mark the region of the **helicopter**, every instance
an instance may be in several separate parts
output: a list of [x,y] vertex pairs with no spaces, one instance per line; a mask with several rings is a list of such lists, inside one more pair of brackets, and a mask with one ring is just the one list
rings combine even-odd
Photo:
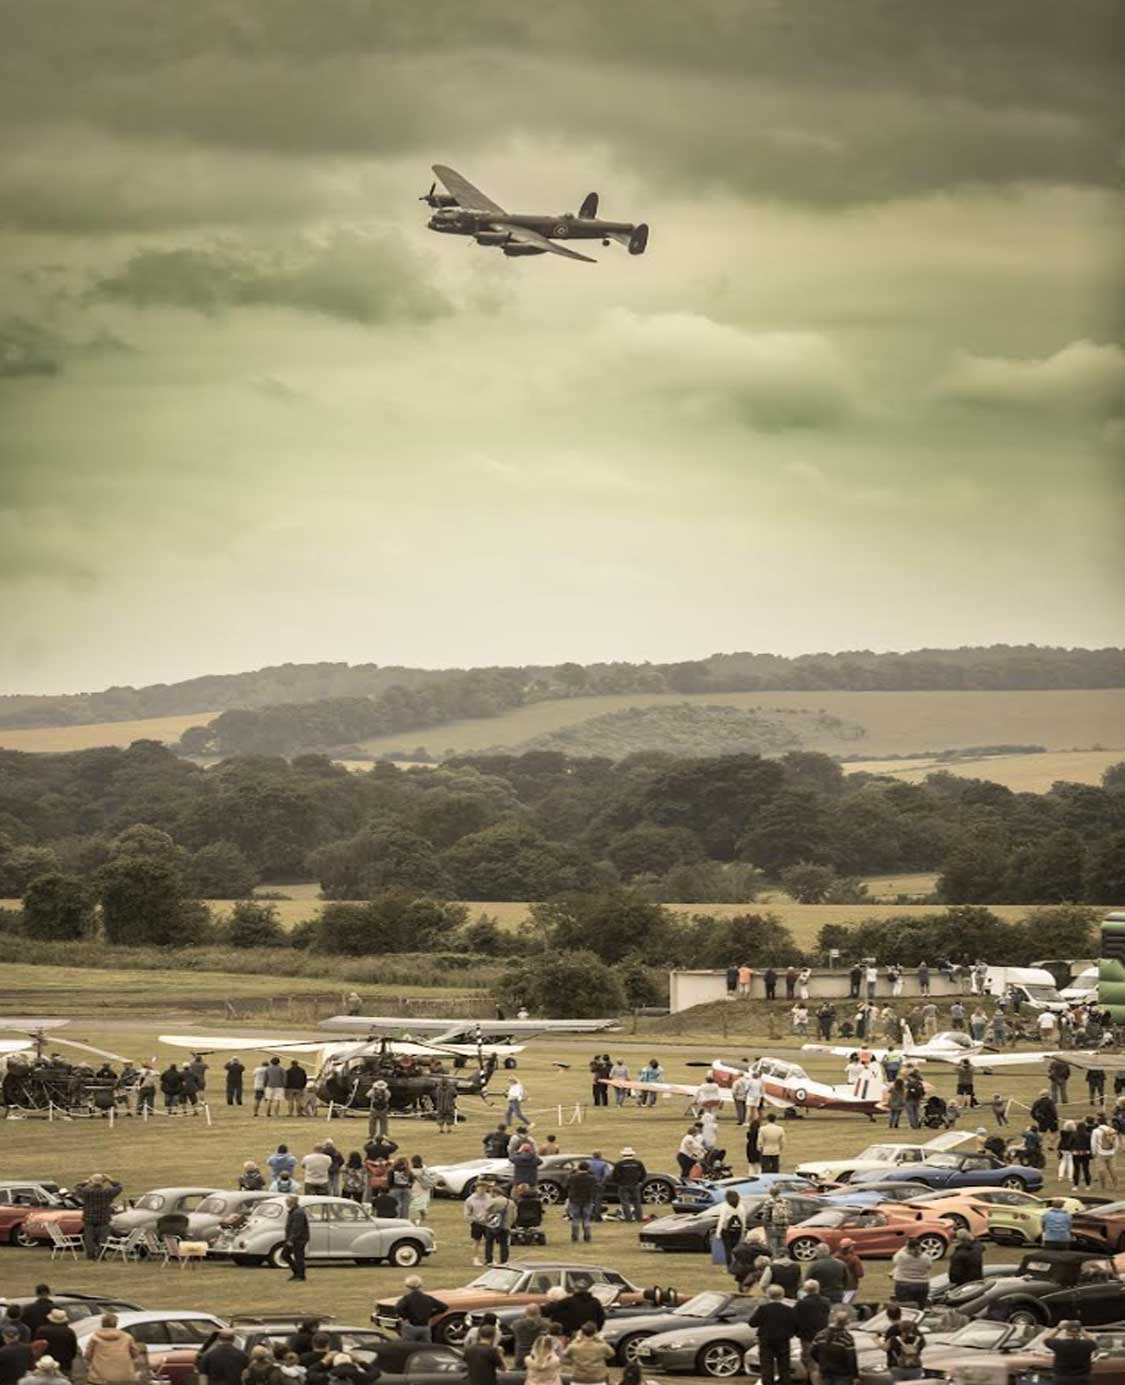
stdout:
[[[69,1024],[67,1019],[2,1018],[0,1022],[0,1031],[10,1031],[21,1036],[0,1040],[0,1106],[9,1111],[49,1114],[58,1110],[71,1117],[104,1115],[112,1108],[122,1084],[128,1085],[128,1072],[137,1070],[131,1060],[119,1054],[76,1040],[57,1036],[54,1031]],[[125,1069],[120,1076],[105,1068],[97,1072],[89,1062],[69,1062],[47,1045],[71,1048],[122,1064]]]
[[[378,1080],[388,1084],[391,1111],[429,1115],[435,1108],[437,1090],[443,1081],[453,1081],[458,1096],[480,1096],[487,1100],[487,1086],[500,1058],[522,1050],[514,1045],[443,1045],[381,1037],[356,1041],[310,1041],[279,1038],[251,1039],[231,1035],[159,1035],[159,1042],[203,1056],[215,1053],[262,1052],[284,1057],[316,1055],[317,1071],[311,1082],[318,1098],[329,1107],[332,1114],[369,1110],[371,1090]],[[477,1062],[477,1071],[471,1075],[459,1075],[453,1070],[463,1068],[471,1059]]]

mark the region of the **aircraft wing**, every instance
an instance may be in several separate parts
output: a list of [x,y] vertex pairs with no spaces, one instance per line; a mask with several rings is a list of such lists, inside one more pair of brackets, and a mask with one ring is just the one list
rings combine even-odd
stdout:
[[325,1046],[324,1042],[291,1041],[279,1038],[248,1039],[244,1036],[235,1037],[222,1035],[196,1036],[163,1034],[158,1036],[158,1042],[198,1053],[253,1051],[273,1051],[299,1053],[319,1053]]
[[405,1032],[414,1035],[431,1035],[436,1043],[446,1046],[461,1044],[475,1051],[477,1030],[485,1043],[492,1037],[503,1038],[517,1036],[528,1038],[544,1033],[598,1033],[619,1028],[618,1021],[611,1019],[569,1020],[525,1019],[507,1020],[441,1019],[409,1017],[339,1015],[322,1020],[319,1027],[368,1034]]
[[966,1055],[971,1065],[976,1068],[1014,1067],[1024,1065],[1037,1065],[1056,1058],[1061,1059],[1073,1067],[1081,1069],[1098,1068],[1108,1071],[1119,1071],[1125,1068],[1125,1055],[1089,1051],[1053,1050],[1032,1052],[988,1053],[984,1052]]
[[31,1050],[34,1046],[30,1040],[4,1040],[0,1042],[0,1056],[8,1055]]
[[576,260],[592,263],[597,263],[593,258],[564,247],[536,231],[529,228],[498,220],[491,224],[498,230],[507,231],[513,241],[529,245]]
[[853,1054],[861,1051],[870,1054],[874,1062],[880,1062],[888,1050],[872,1048],[861,1042],[857,1042],[847,1046],[833,1046],[825,1044],[807,1043],[801,1045],[801,1050],[829,1054],[841,1057],[849,1057]]
[[468,209],[495,213],[505,215],[505,209],[489,198],[454,169],[443,165],[433,165],[432,170],[461,206]]
[[[633,1092],[655,1092],[664,1095],[680,1095],[694,1099],[698,1089],[698,1085],[661,1082],[642,1082],[638,1080],[603,1078],[598,1080],[605,1085]],[[793,1107],[793,1103],[768,1093],[763,1093],[763,1102],[780,1109],[788,1109]],[[720,1088],[719,1099],[722,1103],[734,1103],[730,1089]]]

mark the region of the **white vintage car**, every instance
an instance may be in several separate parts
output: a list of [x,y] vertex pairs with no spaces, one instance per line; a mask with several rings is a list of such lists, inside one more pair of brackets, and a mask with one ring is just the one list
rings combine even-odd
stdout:
[[513,1166],[507,1158],[479,1158],[448,1165],[429,1165],[430,1171],[437,1179],[434,1191],[435,1195],[468,1198],[478,1181],[492,1177],[510,1182],[513,1175]]
[[803,1161],[796,1169],[796,1175],[819,1184],[849,1182],[856,1173],[885,1169],[889,1178],[893,1176],[894,1170],[904,1165],[921,1163],[935,1153],[949,1151],[976,1138],[976,1131],[957,1132],[948,1131],[923,1144],[885,1142],[869,1146],[858,1154],[851,1157],[817,1161]]
[[[361,1264],[389,1263],[401,1267],[413,1267],[436,1249],[432,1230],[402,1219],[375,1217],[368,1207],[340,1197],[301,1196],[299,1202],[309,1218],[310,1238],[305,1254],[308,1261],[351,1260]],[[286,1267],[284,1232],[288,1210],[285,1197],[277,1196],[255,1204],[247,1221],[236,1229],[222,1232],[213,1245],[213,1254],[229,1256],[236,1265],[258,1265],[265,1263],[277,1268]]]

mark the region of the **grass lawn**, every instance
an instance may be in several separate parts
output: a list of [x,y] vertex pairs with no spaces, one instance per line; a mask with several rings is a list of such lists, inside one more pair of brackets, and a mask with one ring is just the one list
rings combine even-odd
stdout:
[[[153,1187],[195,1183],[232,1187],[244,1158],[264,1159],[282,1139],[299,1155],[330,1131],[343,1151],[362,1145],[366,1125],[358,1119],[337,1122],[253,1119],[248,1109],[222,1105],[221,1054],[212,1063],[213,1128],[199,1119],[120,1120],[112,1130],[105,1121],[7,1121],[2,1127],[6,1176],[51,1175],[66,1185],[98,1170],[118,1177],[134,1197]],[[288,1284],[280,1271],[233,1268],[217,1261],[186,1272],[134,1264],[51,1264],[47,1252],[4,1248],[0,1250],[0,1291],[27,1294],[44,1277],[57,1288],[114,1293],[148,1307],[189,1307],[218,1313],[283,1311],[332,1312],[344,1323],[365,1324],[375,1297],[399,1290],[403,1275],[391,1268],[312,1267],[307,1284]],[[724,1044],[702,1032],[677,1038],[625,1034],[598,1039],[536,1039],[519,1062],[538,1136],[557,1131],[564,1149],[612,1154],[631,1143],[652,1170],[675,1170],[674,1153],[686,1124],[682,1099],[672,1097],[651,1110],[586,1108],[583,1124],[567,1124],[576,1104],[589,1102],[586,1064],[594,1050],[623,1054],[635,1073],[652,1051],[662,1057],[670,1080],[697,1081],[700,1073],[687,1061],[760,1052],[765,1042],[760,1034],[734,1034]],[[596,1226],[593,1244],[574,1248],[575,1260],[613,1266],[643,1286],[657,1283],[691,1291],[724,1285],[728,1280],[704,1255],[642,1253],[634,1231],[621,1223]],[[391,1133],[405,1153],[421,1152],[429,1162],[449,1162],[479,1156],[481,1135],[503,1115],[500,1079],[491,1105],[475,1099],[462,1101],[465,1122],[453,1136],[438,1136],[430,1124],[403,1118],[392,1122]],[[784,1169],[804,1157],[852,1153],[885,1134],[885,1126],[849,1115],[823,1114],[788,1122]],[[423,1270],[428,1288],[464,1284],[475,1274],[460,1203],[436,1201],[431,1219],[439,1250]],[[166,1024],[122,1026],[107,1015],[82,1026],[81,1037],[123,1053],[172,1059],[175,1051],[158,1048],[154,1037]],[[979,1080],[978,1091],[985,1100],[997,1089],[1029,1103],[1043,1077],[1030,1069]],[[552,1209],[547,1217],[548,1246],[526,1258],[570,1257],[568,1224]],[[869,1260],[865,1297],[884,1298],[889,1291],[885,1263]],[[741,1135],[728,1119],[722,1129],[736,1172],[745,1170]],[[804,1054],[811,1075],[839,1080],[841,1063]],[[943,1094],[953,1093],[952,1072],[935,1066],[926,1073]],[[195,1024],[223,1027],[221,1004]],[[1011,1260],[1011,1253],[988,1248],[986,1258]]]

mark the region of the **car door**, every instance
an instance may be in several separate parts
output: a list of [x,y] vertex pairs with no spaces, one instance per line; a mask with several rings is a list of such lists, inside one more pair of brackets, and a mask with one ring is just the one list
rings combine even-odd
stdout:
[[[344,1258],[356,1254],[355,1243],[365,1232],[376,1233],[377,1229],[362,1207],[352,1202],[343,1203],[323,1204],[308,1211],[317,1210],[324,1213],[332,1258]],[[361,1255],[365,1253],[366,1247],[359,1250]],[[376,1252],[372,1247],[369,1252],[373,1256]]]
[[869,1254],[889,1254],[901,1247],[905,1239],[908,1223],[893,1223],[885,1214],[877,1209],[872,1209],[859,1214],[842,1228],[844,1235],[855,1239],[858,1249]]
[[955,1187],[973,1186],[983,1182],[993,1181],[985,1175],[994,1175],[995,1171],[993,1163],[988,1157],[970,1155],[963,1158],[956,1169],[952,1170],[952,1177],[948,1186]]
[[337,1253],[333,1243],[331,1209],[331,1204],[315,1203],[306,1205],[304,1209],[309,1220],[310,1236],[306,1254],[310,1258],[334,1258]]
[[1115,1275],[1109,1262],[1094,1261],[1084,1263],[1081,1268],[1078,1283],[1074,1291],[1074,1305],[1075,1315],[1087,1327],[1100,1326],[1121,1321],[1125,1314],[1125,1285]]

